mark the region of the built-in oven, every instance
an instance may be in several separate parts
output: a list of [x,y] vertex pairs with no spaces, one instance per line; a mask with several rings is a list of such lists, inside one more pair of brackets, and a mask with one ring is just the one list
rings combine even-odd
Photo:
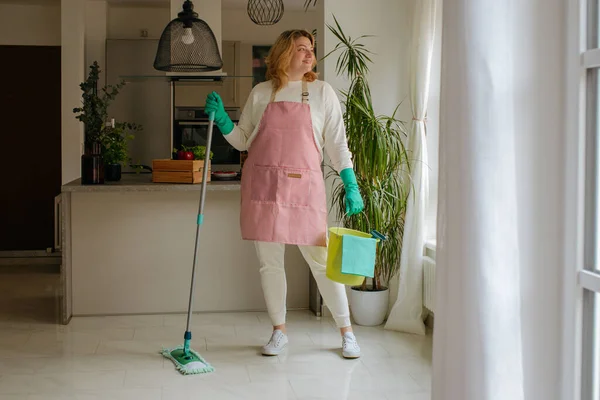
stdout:
[[[176,107],[174,117],[173,144],[174,148],[179,150],[184,146],[191,147],[199,145],[206,147],[209,122],[203,107]],[[217,169],[240,171],[240,152],[228,143],[216,125],[215,123],[213,126],[213,137],[211,149],[213,153],[213,157],[211,162],[213,171]],[[226,112],[234,123],[239,122],[240,108],[225,108]]]

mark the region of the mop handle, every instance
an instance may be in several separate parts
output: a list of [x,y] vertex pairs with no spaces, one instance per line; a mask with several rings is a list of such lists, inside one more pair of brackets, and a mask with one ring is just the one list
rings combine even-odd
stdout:
[[199,205],[199,209],[197,218],[196,235],[196,241],[194,251],[192,274],[189,300],[186,330],[184,341],[184,351],[187,355],[185,343],[189,345],[191,338],[191,334],[190,327],[194,293],[195,283],[195,279],[201,228],[203,224],[205,199],[206,195],[206,187],[208,179],[208,175],[214,123],[214,112],[209,112],[209,122],[207,136],[207,142],[203,170],[203,176],[201,186],[201,193]]

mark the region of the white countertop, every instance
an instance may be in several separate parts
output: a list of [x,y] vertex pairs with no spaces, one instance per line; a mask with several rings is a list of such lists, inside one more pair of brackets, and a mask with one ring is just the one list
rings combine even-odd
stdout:
[[[163,183],[152,183],[152,174],[146,173],[140,174],[123,174],[121,180],[117,182],[107,182],[97,185],[81,185],[81,179],[74,180],[62,186],[62,192],[151,192],[180,191],[201,191],[201,184],[185,184]],[[237,180],[223,181],[213,181],[207,184],[207,191],[240,191],[241,181]]]

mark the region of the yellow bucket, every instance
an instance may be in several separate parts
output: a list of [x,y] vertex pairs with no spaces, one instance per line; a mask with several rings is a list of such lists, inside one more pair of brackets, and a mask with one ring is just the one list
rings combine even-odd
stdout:
[[365,233],[360,231],[338,227],[329,228],[328,258],[327,258],[326,275],[330,280],[351,286],[358,286],[362,284],[366,276],[341,273],[342,264],[342,239],[343,235],[350,235],[365,238],[373,238],[372,234]]

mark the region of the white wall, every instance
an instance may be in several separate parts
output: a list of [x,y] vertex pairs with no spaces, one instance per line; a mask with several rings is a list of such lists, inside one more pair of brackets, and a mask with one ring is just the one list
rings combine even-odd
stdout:
[[83,124],[76,119],[72,110],[81,104],[81,91],[79,85],[84,80],[85,62],[85,2],[77,0],[61,0],[61,43],[62,49],[61,54],[62,120],[62,183],[67,183],[81,176],[81,159],[83,139]]
[[[245,9],[223,9],[221,17],[221,32],[222,40],[233,41],[241,41],[245,43],[260,44],[271,44],[282,31],[294,28],[300,28],[310,30],[317,28],[316,11],[287,11],[279,23],[270,27],[264,27],[256,25],[249,19]],[[162,31],[172,18],[169,6],[161,5],[137,7],[113,4],[108,4],[108,13],[107,36],[110,39],[134,39],[141,38],[140,33],[142,29],[148,30],[148,37],[156,39],[160,37]],[[214,18],[214,12],[202,16],[202,7],[196,1],[195,10],[200,13],[200,18],[205,19]],[[209,24],[214,31],[219,31],[219,26],[208,20]]]
[[171,19],[169,6],[135,7],[109,4],[108,8],[107,31],[107,39],[141,39],[141,30],[148,30],[148,38],[156,39],[160,38],[162,32]]
[[[375,110],[379,113],[391,115],[398,104],[404,101],[401,109],[400,118],[408,121],[410,117],[408,102],[408,63],[410,39],[410,10],[406,7],[411,5],[413,0],[401,0],[397,1],[381,0],[374,0],[369,2],[354,0],[325,0],[324,7],[325,23],[334,24],[332,14],[336,17],[345,33],[354,38],[366,34],[376,36],[362,40],[366,46],[375,53],[372,57],[373,63],[370,69],[369,81],[372,91]],[[346,81],[336,76],[335,67],[337,56],[333,55],[325,62],[324,73],[327,81],[337,89],[345,89],[349,85]],[[325,51],[331,51],[337,42],[336,38],[327,30],[324,37]]]
[[50,46],[60,46],[61,42],[61,13],[60,2],[50,2],[46,5],[36,5],[0,4],[0,45],[27,45]]
[[87,69],[94,61],[98,62],[101,71],[98,86],[103,87],[106,81],[106,49],[107,27],[107,4],[106,0],[87,0],[85,8],[85,65]]
[[272,26],[258,26],[251,21],[245,9],[223,9],[222,18],[222,26],[223,40],[240,41],[251,44],[260,45],[266,45],[273,44],[279,34],[286,30],[293,29],[304,29],[310,32],[318,27],[317,13],[314,11],[307,12],[301,11],[286,11],[280,21],[276,24]]
[[95,60],[99,63],[101,71],[99,82],[99,87],[104,86],[106,77],[105,72],[105,53],[107,29],[107,0],[62,0],[62,7],[58,7],[64,23],[61,25],[62,45],[61,61],[62,65],[62,183],[67,183],[81,176],[80,157],[83,151],[83,124],[76,119],[72,109],[81,105],[81,92],[79,84],[86,79],[89,72],[89,67]]

